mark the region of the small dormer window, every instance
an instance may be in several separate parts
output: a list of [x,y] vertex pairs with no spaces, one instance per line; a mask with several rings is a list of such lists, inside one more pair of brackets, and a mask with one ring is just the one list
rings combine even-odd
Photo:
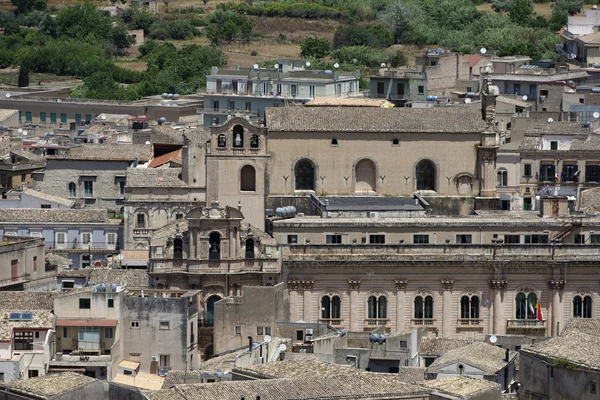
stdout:
[[334,137],[331,141],[331,146],[338,146],[338,140],[335,138]]
[[550,145],[551,150],[558,150],[558,142],[556,141],[552,141],[551,140]]
[[394,138],[392,141],[392,145],[394,146],[398,146],[399,144],[399,140],[398,138]]

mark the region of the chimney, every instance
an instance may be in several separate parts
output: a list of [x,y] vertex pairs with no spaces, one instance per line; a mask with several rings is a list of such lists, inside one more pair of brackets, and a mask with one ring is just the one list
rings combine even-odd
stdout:
[[252,336],[248,336],[249,346],[249,351],[252,351],[253,347],[253,340]]

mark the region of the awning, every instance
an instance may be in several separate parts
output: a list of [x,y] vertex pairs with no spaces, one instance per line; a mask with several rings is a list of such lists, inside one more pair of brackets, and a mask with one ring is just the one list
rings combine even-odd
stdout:
[[65,319],[56,321],[56,326],[81,326],[102,327],[116,327],[118,320],[98,319],[94,319],[68,320]]
[[131,361],[123,360],[123,361],[119,363],[119,367],[126,369],[135,370],[140,366],[140,363]]

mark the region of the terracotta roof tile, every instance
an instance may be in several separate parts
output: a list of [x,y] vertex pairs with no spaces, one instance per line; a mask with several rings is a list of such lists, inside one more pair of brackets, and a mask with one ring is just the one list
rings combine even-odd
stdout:
[[8,208],[0,209],[0,219],[3,223],[20,222],[44,222],[49,224],[56,223],[70,223],[74,222],[85,223],[105,223],[108,219],[106,210],[98,209],[16,209]]
[[152,160],[148,166],[148,168],[156,168],[161,166],[170,162],[174,162],[181,166],[182,160],[182,149],[178,149],[178,150],[168,153],[158,157],[156,157]]
[[179,178],[179,174],[181,173],[181,169],[177,168],[166,168],[162,169],[152,168],[130,168],[127,170],[126,187],[138,187],[142,188],[151,187],[187,187],[186,183]]
[[399,369],[398,379],[403,382],[415,383],[419,383],[425,380],[425,373],[428,368],[420,367],[410,367],[406,366]]
[[8,382],[0,382],[0,387],[9,391],[31,396],[37,399],[50,399],[94,382],[98,380],[81,374],[69,372],[68,373],[52,374],[25,380],[15,380]]
[[474,341],[467,339],[435,338],[423,338],[420,344],[419,349],[419,354],[422,356],[440,356],[448,351],[463,347],[472,343]]
[[152,158],[152,145],[126,144],[85,144],[80,147],[74,147],[70,149],[69,153],[64,155],[48,156],[48,159],[85,160],[108,161],[135,161],[136,159],[140,162],[146,162]]
[[547,357],[553,359],[565,359],[574,364],[588,368],[600,370],[600,346],[598,346],[600,339],[600,335],[596,334],[589,334],[571,328],[566,334],[564,333],[557,337],[542,342],[526,348],[522,348],[521,352],[525,354],[529,353]]
[[497,392],[499,399],[500,389],[500,384],[482,379],[473,378],[466,376],[457,376],[443,379],[430,380],[419,383],[423,386],[431,389],[463,398],[469,398],[482,392],[493,391]]
[[[463,362],[477,367],[483,370],[488,374],[494,374],[506,366],[507,362],[505,361],[506,351],[505,349],[483,342],[473,342],[472,344],[445,352],[430,365],[428,369],[429,372],[438,370],[436,368],[455,362]],[[512,358],[518,353],[512,352]]]

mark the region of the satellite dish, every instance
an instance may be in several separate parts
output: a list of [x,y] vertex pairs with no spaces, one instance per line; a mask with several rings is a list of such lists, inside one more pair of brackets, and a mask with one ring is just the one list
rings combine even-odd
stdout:
[[549,123],[553,123],[554,122],[553,118],[548,118],[547,122]]
[[334,66],[334,68],[337,68],[335,69],[339,68],[339,64],[337,63],[335,63]]
[[464,104],[470,104],[471,103],[471,99],[470,98],[466,98],[464,102],[466,103]]
[[384,68],[386,67],[386,63],[381,63],[381,67]]
[[18,128],[18,132],[21,133],[23,132],[23,129],[22,128]]
[[106,118],[106,115],[102,114],[101,117],[102,120],[106,120],[107,116]]
[[310,61],[308,61],[305,63],[306,67],[310,67],[311,64]]
[[594,119],[596,119],[600,118],[600,113],[598,112],[594,112],[592,115]]
[[150,145],[152,143],[150,141],[146,141],[145,143],[146,145]]
[[495,344],[497,341],[497,337],[496,335],[492,335],[491,337],[490,335],[489,341],[493,344]]
[[282,352],[284,352],[288,349],[287,348],[286,344],[281,344],[279,347],[279,351]]
[[254,69],[258,69],[259,67],[259,65],[258,64],[254,64],[253,67]]
[[264,340],[266,343],[270,343],[272,339],[270,335],[265,335]]
[[276,69],[280,68],[279,67],[279,64],[275,64],[274,67]]
[[10,93],[6,93],[5,97],[8,98],[12,97],[11,96],[11,94]]
[[225,375],[231,374],[231,371],[230,370],[226,370],[222,373]]
[[485,72],[490,72],[491,71],[491,67],[490,66],[486,66],[485,70],[487,71]]
[[24,135],[22,136],[27,136],[28,133],[25,129],[22,134]]
[[487,49],[483,47],[480,49],[480,53],[482,54],[486,54],[487,50]]
[[527,101],[528,100],[528,96],[527,95],[523,95],[522,98],[523,101]]

